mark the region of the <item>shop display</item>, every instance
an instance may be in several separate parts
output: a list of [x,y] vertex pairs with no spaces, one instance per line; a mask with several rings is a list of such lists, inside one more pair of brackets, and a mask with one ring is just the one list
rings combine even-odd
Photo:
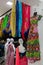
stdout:
[[26,54],[27,56],[30,60],[30,62],[34,62],[38,60],[40,60],[40,48],[39,41],[38,28],[38,18],[36,16],[31,18],[31,22],[29,23],[31,23],[30,28],[28,35],[27,46],[27,53]]
[[17,37],[21,37],[21,33],[22,23],[22,3],[17,0],[16,7],[16,35]]
[[[25,4],[25,3],[20,2],[17,0],[16,3],[16,7],[15,4],[15,0],[13,0],[12,10],[11,11],[11,15],[9,16],[10,15],[5,15],[5,18],[4,16],[2,20],[1,18],[0,25],[0,37],[1,37],[6,40],[4,41],[6,42],[5,45],[5,61],[6,65],[15,65],[13,64],[18,65],[27,65],[28,63],[28,58],[30,62],[31,63],[35,62],[39,60],[40,60],[40,48],[39,41],[38,26],[38,20],[39,20],[42,18],[37,16],[37,12],[35,13],[34,13],[33,17],[30,17],[30,9],[31,7],[30,6]],[[3,51],[3,47],[4,46],[0,45],[0,49],[2,46],[2,51]],[[0,55],[1,56],[2,53],[4,53],[0,51],[1,54]]]

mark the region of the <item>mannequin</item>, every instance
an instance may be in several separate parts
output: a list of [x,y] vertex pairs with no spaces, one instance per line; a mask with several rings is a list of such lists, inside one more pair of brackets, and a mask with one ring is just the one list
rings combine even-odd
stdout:
[[9,44],[13,46],[14,52],[15,55],[15,50],[14,43],[13,45],[14,39],[13,38],[9,39],[11,38],[7,38],[7,42],[5,44],[5,58],[6,60],[7,52]]
[[25,56],[26,54],[26,50],[24,46],[23,47],[23,43],[24,43],[22,38],[20,38],[19,41],[20,46],[19,47],[20,59],[20,65],[27,65],[28,63],[27,57]]
[[23,45],[23,39],[21,38],[20,37],[19,42],[20,46],[19,47],[20,56],[22,57],[25,56],[26,52],[26,50],[24,46]]
[[9,38],[8,37],[7,42],[5,45],[5,64],[8,65],[14,65],[14,57],[15,51],[15,47],[13,43],[14,43],[14,39],[13,38]]
[[8,39],[7,37],[7,42],[5,44],[5,60],[7,55],[8,44],[10,41],[9,37]]

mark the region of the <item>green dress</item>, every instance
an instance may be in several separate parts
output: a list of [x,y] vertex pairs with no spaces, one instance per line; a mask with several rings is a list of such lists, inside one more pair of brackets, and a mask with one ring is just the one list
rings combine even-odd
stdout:
[[39,41],[38,28],[38,20],[36,20],[32,19],[30,25],[30,29],[28,35],[27,45],[27,49],[26,56],[29,58],[30,62],[34,62],[40,60],[40,48]]

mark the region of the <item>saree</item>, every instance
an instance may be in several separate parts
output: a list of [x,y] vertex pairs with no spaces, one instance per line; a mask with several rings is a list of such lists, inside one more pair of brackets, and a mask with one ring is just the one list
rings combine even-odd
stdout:
[[28,34],[27,45],[27,50],[26,54],[27,56],[30,60],[30,62],[34,62],[40,60],[40,49],[39,40],[38,27],[38,20],[34,18],[32,18],[30,23],[31,25],[30,24],[30,29]]

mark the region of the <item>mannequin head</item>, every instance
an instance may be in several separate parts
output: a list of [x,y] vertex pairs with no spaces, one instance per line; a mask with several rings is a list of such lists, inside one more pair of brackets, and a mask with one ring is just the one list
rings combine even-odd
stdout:
[[12,42],[14,42],[14,39],[12,38],[9,40]]
[[19,44],[23,44],[23,39],[21,37],[19,40]]
[[10,40],[11,39],[7,38],[7,42],[10,42]]

